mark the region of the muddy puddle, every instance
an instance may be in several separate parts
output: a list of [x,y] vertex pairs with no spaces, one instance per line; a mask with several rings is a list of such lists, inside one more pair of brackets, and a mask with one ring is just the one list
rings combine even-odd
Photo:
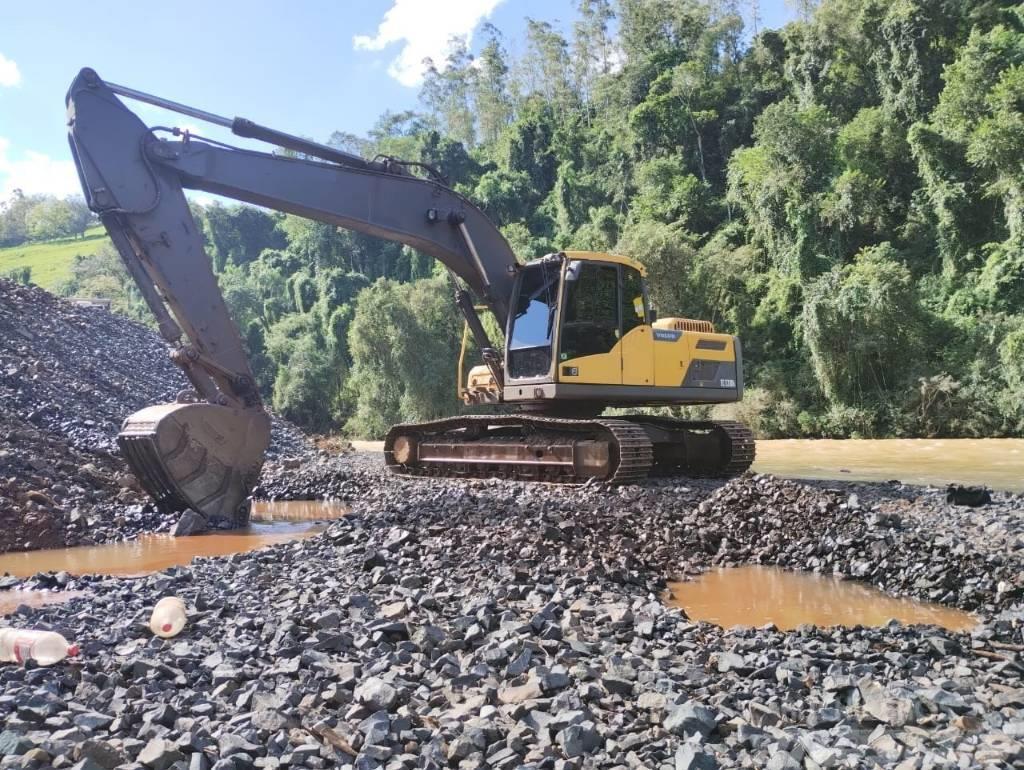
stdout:
[[221,556],[250,551],[272,544],[288,542],[312,536],[323,529],[322,525],[312,523],[287,523],[255,523],[244,529],[178,538],[167,535],[143,535],[132,541],[100,545],[5,554],[0,556],[0,574],[6,572],[20,577],[30,576],[39,572],[64,571],[73,574],[137,575],[161,570],[171,566],[189,564],[194,557]]
[[139,575],[162,570],[171,566],[186,565],[196,557],[222,556],[251,551],[269,545],[294,541],[313,536],[324,529],[326,522],[343,516],[349,510],[344,504],[328,501],[254,502],[250,526],[237,530],[177,538],[165,534],[143,535],[132,541],[92,546],[0,554],[0,572],[25,578],[40,572],[65,571],[71,574]]
[[724,627],[774,625],[783,630],[791,630],[804,623],[823,627],[842,625],[882,626],[893,618],[905,624],[934,624],[956,631],[970,629],[978,620],[967,613],[939,605],[893,597],[864,584],[817,575],[761,566],[746,566],[711,570],[690,582],[669,582],[666,600],[670,605],[683,608],[691,619],[711,622]]

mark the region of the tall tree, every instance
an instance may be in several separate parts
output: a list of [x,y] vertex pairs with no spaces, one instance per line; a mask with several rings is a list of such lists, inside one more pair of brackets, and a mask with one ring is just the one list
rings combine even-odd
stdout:
[[501,43],[501,32],[489,24],[484,24],[484,30],[487,40],[478,57],[478,76],[473,80],[474,87],[473,98],[478,119],[480,140],[487,145],[494,145],[514,115],[513,97],[509,85],[509,68],[507,60],[507,53]]
[[615,55],[614,43],[609,32],[609,24],[614,17],[614,12],[609,0],[578,0],[577,5],[579,20],[575,22],[572,47],[572,70],[577,92],[584,102],[591,102],[597,80],[611,72]]
[[527,18],[527,50],[518,68],[518,78],[525,86],[524,90],[528,93],[540,95],[562,119],[578,106],[579,98],[574,88],[568,41],[548,22]]
[[469,147],[474,147],[476,136],[475,113],[472,98],[475,91],[475,83],[478,76],[473,57],[469,51],[464,37],[453,37],[449,42],[449,50],[444,64],[440,69],[429,57],[424,63],[426,68],[421,95],[421,99],[444,133]]

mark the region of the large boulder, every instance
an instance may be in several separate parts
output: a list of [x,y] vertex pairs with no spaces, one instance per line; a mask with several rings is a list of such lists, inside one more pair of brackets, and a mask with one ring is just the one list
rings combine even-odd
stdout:
[[195,535],[205,533],[209,528],[206,518],[197,512],[191,509],[187,509],[181,516],[171,531],[171,534],[175,537],[181,537]]

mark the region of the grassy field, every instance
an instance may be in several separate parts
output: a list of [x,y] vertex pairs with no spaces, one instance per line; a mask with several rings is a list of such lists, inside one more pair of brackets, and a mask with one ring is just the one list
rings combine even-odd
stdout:
[[86,231],[84,238],[74,238],[27,244],[0,249],[0,275],[13,269],[27,266],[31,267],[31,279],[33,283],[52,291],[64,280],[69,277],[71,264],[75,255],[93,254],[104,244],[109,242],[105,230],[102,226],[96,226]]

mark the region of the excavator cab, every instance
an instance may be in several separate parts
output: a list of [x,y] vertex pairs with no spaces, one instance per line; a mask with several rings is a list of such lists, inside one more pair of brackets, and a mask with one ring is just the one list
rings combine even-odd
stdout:
[[716,333],[710,322],[679,318],[655,319],[646,286],[646,272],[641,263],[623,256],[591,252],[567,251],[530,262],[520,269],[507,326],[504,401],[529,404],[537,411],[578,414],[589,410],[598,413],[609,405],[674,405],[682,402],[712,404],[738,400],[742,393],[742,362],[738,338]]

